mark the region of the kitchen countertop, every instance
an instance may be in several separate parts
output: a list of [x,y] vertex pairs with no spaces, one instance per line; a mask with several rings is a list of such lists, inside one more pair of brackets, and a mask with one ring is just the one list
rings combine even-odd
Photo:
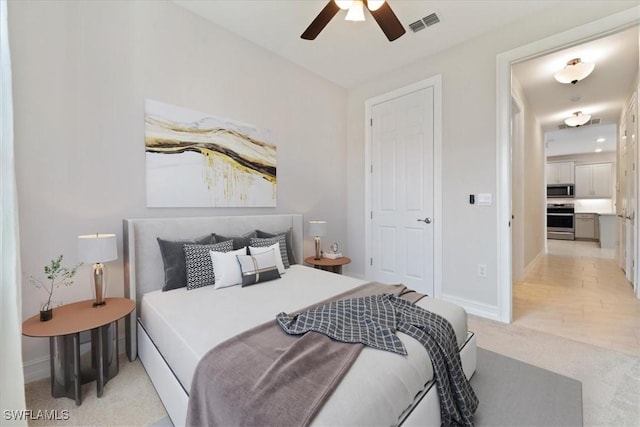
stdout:
[[604,213],[588,211],[581,212],[575,211],[575,214],[591,214],[603,216],[607,216],[609,215],[614,216],[617,214],[613,213]]

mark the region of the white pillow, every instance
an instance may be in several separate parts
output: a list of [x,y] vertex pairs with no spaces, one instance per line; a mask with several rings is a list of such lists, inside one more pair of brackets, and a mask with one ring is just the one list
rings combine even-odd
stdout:
[[[283,274],[286,272],[280,250],[280,246],[278,241],[276,243],[267,247],[259,247],[249,246],[250,255],[255,255],[260,254],[266,252],[270,250],[274,250],[275,254],[276,264],[279,274]],[[216,282],[217,280],[217,274],[216,276]]]
[[229,252],[220,252],[210,251],[211,261],[212,261],[215,278],[214,288],[217,289],[242,284],[242,274],[240,266],[237,259],[237,255],[246,255],[246,247]]

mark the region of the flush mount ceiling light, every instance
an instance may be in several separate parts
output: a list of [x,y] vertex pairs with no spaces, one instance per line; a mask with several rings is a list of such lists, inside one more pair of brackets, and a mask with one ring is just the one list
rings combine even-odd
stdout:
[[583,125],[588,122],[591,118],[591,115],[585,114],[584,114],[580,111],[576,111],[572,116],[568,118],[564,121],[567,126],[574,127],[578,127]]
[[588,63],[584,62],[578,57],[567,62],[567,64],[563,70],[555,74],[554,76],[557,81],[564,84],[575,84],[579,81],[582,80],[591,74],[595,67],[595,63]]

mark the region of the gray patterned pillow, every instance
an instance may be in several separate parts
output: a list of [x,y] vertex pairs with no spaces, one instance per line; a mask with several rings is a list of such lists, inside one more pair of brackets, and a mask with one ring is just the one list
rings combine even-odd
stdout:
[[210,251],[225,252],[229,252],[233,250],[233,241],[229,240],[220,243],[205,245],[184,244],[184,248],[186,268],[187,286],[187,290],[191,290],[197,288],[215,284],[215,275],[210,255]]
[[290,228],[286,231],[275,233],[271,233],[263,231],[258,229],[256,237],[261,238],[268,238],[277,237],[284,234],[287,245],[287,255],[290,266],[298,263],[295,257],[293,242],[293,228]]
[[289,269],[290,265],[287,253],[286,235],[282,234],[274,237],[268,238],[250,238],[250,246],[257,247],[267,247],[272,245],[276,243],[279,243],[280,250],[283,263],[285,269]]
[[173,241],[157,238],[164,266],[165,278],[165,283],[163,287],[163,291],[167,291],[184,287],[186,287],[186,270],[184,249],[183,248],[184,244],[213,244],[217,242],[211,234],[191,240],[187,240]]

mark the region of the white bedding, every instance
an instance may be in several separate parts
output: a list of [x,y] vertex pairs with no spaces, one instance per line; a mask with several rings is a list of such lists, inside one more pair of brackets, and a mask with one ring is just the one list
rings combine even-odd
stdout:
[[[188,291],[184,288],[166,292],[155,291],[144,294],[139,315],[145,329],[187,392],[190,388],[192,377],[198,362],[206,352],[219,343],[247,329],[273,319],[280,311],[291,312],[365,283],[364,281],[294,264],[281,279],[244,288],[237,286],[216,290],[211,286]],[[373,425],[391,425],[397,423],[397,416],[409,406],[416,395],[433,376],[431,364],[426,350],[416,341],[403,334],[399,334],[410,355],[404,356],[369,348],[364,349],[353,366],[314,420],[315,425],[346,425],[351,420]],[[444,301],[425,298],[417,305],[447,317],[453,326],[460,347],[467,337],[466,314],[462,308]],[[361,396],[356,401],[367,402],[367,405],[354,405],[354,396]]]

